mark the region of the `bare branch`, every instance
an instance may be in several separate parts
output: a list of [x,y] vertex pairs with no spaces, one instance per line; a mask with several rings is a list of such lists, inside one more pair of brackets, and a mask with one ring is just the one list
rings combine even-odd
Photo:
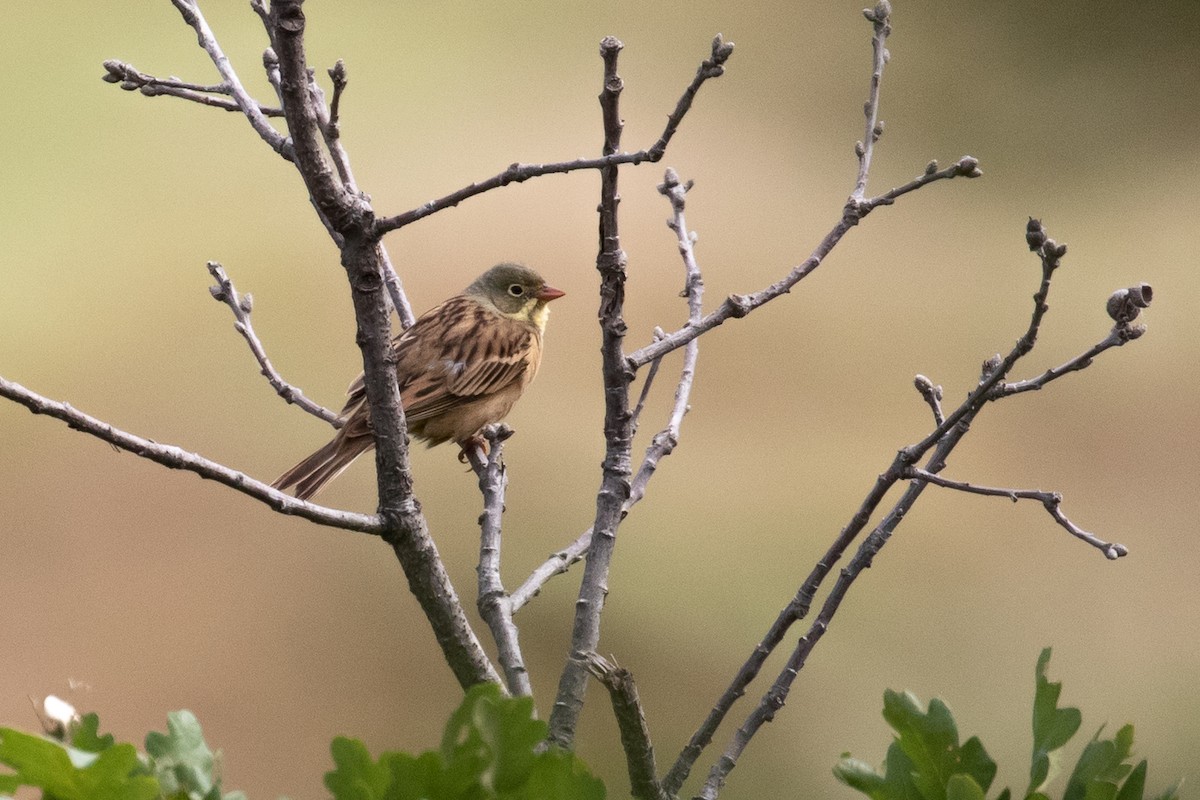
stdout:
[[382,279],[381,248],[372,230],[374,214],[366,198],[348,190],[335,179],[323,154],[319,118],[311,93],[303,39],[306,23],[300,0],[272,0],[269,17],[281,74],[280,84],[296,163],[314,206],[340,240],[342,259],[350,285],[363,361],[365,390],[374,434],[379,511],[385,522],[385,539],[390,543],[408,578],[413,595],[422,606],[449,666],[463,687],[482,682],[501,682],[471,627],[427,528],[427,522],[414,496],[405,422],[391,347],[390,306]]
[[[1059,267],[1067,248],[1046,237],[1039,221],[1030,220],[1027,237],[1041,261],[1042,274],[1028,328],[1006,357],[995,356],[984,362],[979,383],[956,409],[939,422],[935,430],[917,444],[900,450],[888,468],[880,474],[858,509],[767,632],[676,760],[662,784],[667,793],[676,793],[729,710],[741,696],[794,622],[806,617],[821,583],[871,519],[889,490],[911,473],[914,464],[928,453],[930,457],[921,475],[934,476],[944,468],[947,458],[970,427],[976,415],[994,398],[1006,374],[1020,358],[1031,352],[1048,306],[1046,302],[1054,271]],[[813,647],[824,634],[845,595],[861,571],[867,567],[911,509],[927,484],[935,480],[913,480],[899,499],[863,543],[850,563],[842,569],[820,612],[768,692],[735,733],[721,758],[713,765],[700,797],[714,798],[754,733],[782,707],[791,685]],[[1105,543],[1073,525],[1053,501],[1046,508],[1060,525],[1104,552],[1110,559],[1125,554],[1124,546]],[[1118,322],[1117,329],[1129,328],[1132,320]]]
[[1039,501],[1059,525],[1078,538],[1099,550],[1109,559],[1113,560],[1127,555],[1128,549],[1122,544],[1104,541],[1075,525],[1061,510],[1062,495],[1056,492],[1000,488],[976,485],[968,482],[951,480],[916,467],[910,467],[903,471],[902,478],[930,483],[938,486],[964,492],[989,496],[1004,497],[1016,502],[1021,499],[1029,499]]
[[675,110],[669,115],[665,129],[657,142],[648,149],[649,160],[656,162],[661,158],[704,82],[724,75],[724,65],[732,54],[735,46],[733,42],[725,42],[722,35],[718,33],[712,41],[710,58],[701,63],[693,80],[678,101]]
[[[204,85],[189,83],[173,78],[161,79],[138,70],[131,65],[118,60],[106,60],[103,64],[106,70],[103,80],[110,83],[118,83],[125,91],[137,91],[146,97],[171,96],[228,111],[242,111],[241,107],[234,100],[212,95],[231,95],[231,90],[227,84]],[[259,105],[258,112],[267,117],[283,117],[283,109]]]
[[234,100],[259,136],[278,153],[288,160],[292,160],[291,144],[287,138],[272,127],[267,118],[260,110],[260,105],[245,89],[227,57],[224,53],[194,0],[171,0],[184,19],[196,32],[199,45],[208,53]]
[[1049,383],[1071,372],[1087,368],[1098,354],[1112,347],[1118,347],[1141,336],[1145,331],[1145,326],[1135,323],[1142,309],[1149,307],[1153,294],[1151,286],[1145,282],[1136,286],[1115,291],[1107,303],[1107,310],[1116,323],[1108,336],[1084,352],[1061,365],[1047,370],[1039,376],[1022,381],[997,385],[993,391],[993,399],[1023,392],[1039,390]]
[[[638,400],[632,412],[631,423],[635,431],[638,429],[640,418],[661,364],[661,358],[652,361],[642,382]],[[654,332],[655,337],[663,335],[662,328],[655,327]]]
[[855,151],[859,161],[859,170],[852,198],[862,199],[865,193],[870,165],[875,144],[883,133],[883,123],[878,119],[880,87],[883,70],[890,56],[886,48],[886,40],[891,31],[890,20],[891,7],[887,0],[881,0],[873,9],[864,9],[864,14],[874,27],[874,34],[872,38],[873,56],[873,66],[868,100],[864,106],[864,115],[866,119],[866,128],[863,140],[855,143]]
[[[622,508],[622,520],[644,496],[647,486],[661,459],[672,452],[677,443],[682,422],[687,410],[698,357],[698,342],[692,341],[685,349],[684,363],[676,390],[672,410],[666,427],[654,437],[630,486],[630,493]],[[676,233],[685,269],[685,294],[689,307],[689,318],[696,319],[702,314],[703,281],[694,253],[695,235],[687,231],[684,214],[685,196],[690,184],[681,184],[674,170],[668,169],[659,191],[672,202],[673,216],[667,225]],[[539,566],[513,595],[514,612],[520,608],[536,595],[542,586],[556,575],[563,574],[586,553],[593,534],[590,527],[572,543]],[[638,402],[631,416],[630,425],[635,428],[660,362],[655,360],[646,376]]]
[[[575,610],[570,654],[561,675],[557,695],[549,721],[549,741],[569,749],[573,741],[587,686],[586,657],[595,651],[600,637],[600,619],[607,588],[607,578],[617,531],[630,495],[631,453],[633,434],[628,394],[633,372],[627,369],[622,347],[626,328],[623,314],[626,256],[620,245],[618,214],[618,168],[610,165],[601,171],[598,269],[601,279],[599,321],[601,329],[602,375],[606,399],[605,424],[606,454],[602,466],[603,474],[592,535]],[[604,64],[604,86],[600,95],[604,132],[603,156],[618,152],[623,125],[619,111],[619,97],[624,85],[616,69],[622,42],[611,36],[602,40],[600,49]]]
[[235,317],[235,330],[244,337],[260,367],[261,373],[280,396],[289,404],[295,404],[305,411],[324,420],[336,429],[342,427],[343,421],[338,414],[308,399],[302,391],[284,381],[271,363],[254,331],[250,318],[252,307],[252,295],[240,295],[220,263],[211,260],[207,264],[208,270],[217,282],[216,286],[209,287],[213,298],[229,306]]
[[632,797],[641,800],[671,800],[658,781],[652,742],[632,673],[594,653],[589,653],[586,658],[587,668],[608,690],[620,733],[630,779]]
[[[309,89],[312,95],[313,108],[316,112],[319,126],[328,152],[343,186],[348,192],[355,193],[359,192],[349,161],[349,157],[340,141],[340,130],[334,111],[326,104],[324,93],[315,79],[315,75],[309,74]],[[347,83],[347,77],[344,63],[339,59],[336,67],[328,71],[334,83],[334,104],[338,103]]]
[[532,696],[532,689],[519,644],[519,632],[513,621],[512,603],[505,590],[500,576],[502,518],[507,480],[507,473],[502,457],[504,441],[514,433],[508,426],[501,424],[486,427],[482,434],[490,446],[486,457],[478,447],[467,448],[467,456],[478,478],[480,491],[484,501],[484,509],[479,519],[481,533],[477,605],[481,615],[491,630],[508,690],[513,696]]
[[926,376],[918,374],[914,379],[914,385],[925,401],[930,406],[936,425],[940,425],[945,421],[941,406],[941,401],[943,397],[942,387],[934,385]]
[[294,498],[240,472],[175,446],[161,444],[116,428],[110,424],[75,409],[66,403],[48,399],[16,383],[0,377],[0,395],[23,405],[35,414],[43,414],[64,422],[70,427],[105,441],[116,447],[173,469],[183,469],[225,485],[264,503],[279,513],[301,517],[321,525],[378,535],[385,532],[384,522],[379,516],[332,509]]
[[934,182],[959,177],[976,177],[982,174],[975,159],[966,155],[953,165],[943,169],[936,169],[928,171],[909,182],[871,199],[861,200],[851,197],[846,204],[841,218],[807,258],[777,282],[756,293],[731,295],[715,310],[700,319],[662,337],[627,355],[627,364],[634,370],[686,344],[699,336],[731,319],[743,317],[768,302],[786,293],[821,265],[826,257],[845,235],[873,210],[882,205],[890,205],[899,197]]
[[550,174],[562,174],[582,170],[603,170],[625,164],[636,165],[645,162],[654,163],[661,160],[670,141],[681,123],[701,85],[706,81],[723,75],[725,63],[731,55],[734,47],[733,43],[725,43],[719,33],[712,43],[712,55],[701,64],[693,81],[685,90],[668,120],[662,135],[651,147],[631,153],[607,152],[597,158],[579,158],[574,160],[537,164],[513,163],[499,173],[481,181],[476,182],[403,213],[378,220],[375,232],[380,236],[408,225],[430,215],[455,206],[472,197],[511,184]]
[[512,592],[511,601],[514,613],[519,610],[537,595],[545,584],[552,578],[568,571],[570,567],[582,559],[587,552],[592,538],[592,529],[590,527],[563,549],[554,553],[541,565],[535,569],[522,585]]

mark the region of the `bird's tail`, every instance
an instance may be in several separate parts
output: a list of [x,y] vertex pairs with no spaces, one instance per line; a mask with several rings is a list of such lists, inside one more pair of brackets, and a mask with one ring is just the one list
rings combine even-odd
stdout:
[[328,443],[284,473],[272,484],[274,488],[285,491],[294,486],[296,498],[303,500],[309,499],[343,471],[360,455],[373,447],[373,439],[370,435],[363,437],[347,437],[340,432]]

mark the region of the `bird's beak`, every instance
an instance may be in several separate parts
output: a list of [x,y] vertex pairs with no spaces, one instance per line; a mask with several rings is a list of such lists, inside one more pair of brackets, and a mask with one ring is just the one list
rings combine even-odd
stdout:
[[550,301],[564,296],[565,292],[549,285],[544,285],[535,293],[535,298],[544,301]]

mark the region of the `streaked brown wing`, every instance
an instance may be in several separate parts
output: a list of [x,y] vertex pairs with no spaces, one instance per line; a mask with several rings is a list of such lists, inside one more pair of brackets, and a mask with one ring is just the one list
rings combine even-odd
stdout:
[[[396,366],[406,417],[414,422],[437,416],[463,401],[491,394],[514,382],[531,380],[540,360],[540,336],[533,326],[501,316],[467,297],[456,296],[423,315],[395,340]],[[349,397],[342,415],[350,414],[365,401],[365,387],[361,374],[348,389]]]
[[397,341],[397,367],[406,415],[417,421],[439,415],[462,401],[492,394],[517,381],[528,381],[540,355],[540,338],[535,327],[506,318],[470,299],[460,296],[451,299],[426,316],[432,321],[420,331],[416,324]]

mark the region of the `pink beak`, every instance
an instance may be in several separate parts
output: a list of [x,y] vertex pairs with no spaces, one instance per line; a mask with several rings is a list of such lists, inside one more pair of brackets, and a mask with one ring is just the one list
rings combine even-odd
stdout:
[[550,301],[564,296],[565,292],[549,285],[544,285],[536,292],[535,297],[540,300],[545,301]]

